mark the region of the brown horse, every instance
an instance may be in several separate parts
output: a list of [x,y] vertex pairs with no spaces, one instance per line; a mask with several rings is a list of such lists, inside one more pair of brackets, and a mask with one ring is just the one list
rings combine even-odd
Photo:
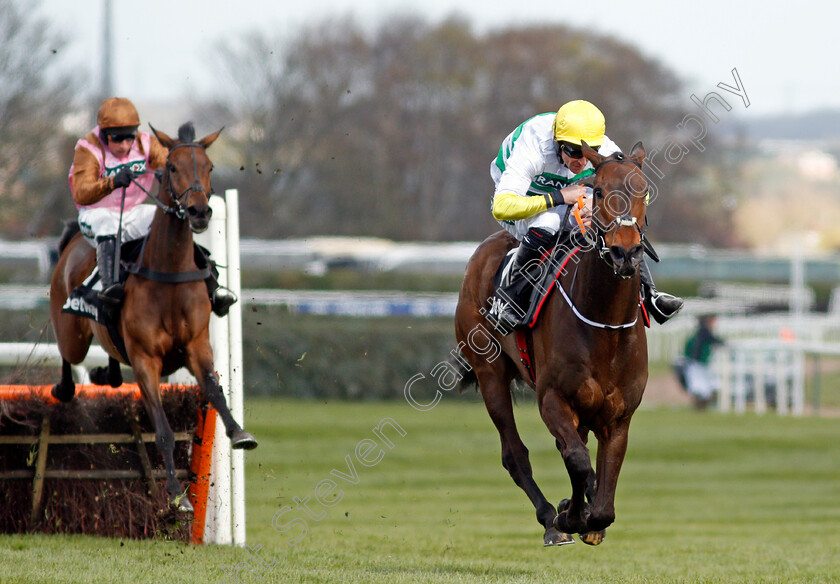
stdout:
[[200,233],[208,228],[212,210],[209,205],[211,162],[205,151],[217,138],[221,130],[196,141],[191,123],[179,128],[178,141],[153,129],[159,141],[169,150],[157,200],[158,206],[138,269],[133,269],[125,284],[125,295],[117,325],[129,362],[124,359],[105,327],[95,321],[61,312],[70,292],[90,275],[96,264],[95,251],[71,223],[59,246],[61,255],[52,277],[50,297],[51,320],[63,361],[61,381],[52,388],[53,396],[62,401],[70,401],[76,393],[70,366],[84,360],[93,336],[110,355],[108,372],[98,371],[94,381],[119,386],[122,382],[118,363],[130,364],[156,432],[156,444],[164,459],[170,504],[191,512],[191,506],[176,478],[173,456],[174,436],[163,410],[159,386],[161,378],[185,366],[197,380],[206,398],[219,413],[234,448],[249,449],[257,446],[256,440],[235,421],[226,403],[216,374],[208,330],[211,307],[204,278],[207,274],[197,269],[192,232]]
[[[580,533],[583,541],[596,546],[604,539],[605,529],[615,520],[614,497],[620,468],[625,455],[630,419],[640,402],[648,377],[646,334],[639,304],[640,281],[637,267],[642,258],[648,184],[640,169],[646,153],[640,141],[627,156],[618,153],[606,158],[584,144],[584,155],[595,167],[592,222],[581,249],[566,266],[558,282],[562,290],[555,290],[544,304],[539,320],[527,333],[535,382],[522,362],[514,335],[503,336],[481,315],[489,310],[494,292],[493,277],[504,256],[518,242],[503,231],[487,238],[477,249],[468,264],[456,311],[456,337],[469,367],[463,366],[463,383],[477,382],[487,409],[501,437],[502,463],[518,486],[524,490],[536,508],[537,521],[545,528],[544,545],[572,543],[571,533]],[[572,484],[572,495],[555,509],[534,481],[527,449],[518,435],[512,407],[510,384],[517,376],[535,389],[540,414],[560,451]],[[476,331],[485,332],[502,351],[483,350],[474,341]],[[596,474],[593,470],[586,441],[590,430],[598,439]]]

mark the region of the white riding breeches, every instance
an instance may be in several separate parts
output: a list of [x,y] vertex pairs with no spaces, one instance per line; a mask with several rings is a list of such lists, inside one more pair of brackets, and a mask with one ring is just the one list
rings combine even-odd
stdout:
[[[567,206],[562,205],[547,210],[531,217],[523,219],[511,221],[497,221],[501,226],[515,237],[518,241],[522,241],[530,228],[540,228],[555,235],[560,229],[562,220],[566,214]],[[574,217],[570,215],[571,222],[574,222]]]
[[[103,208],[81,208],[78,218],[82,234],[95,247],[95,238],[106,236],[116,236],[119,229],[120,217],[120,212]],[[121,243],[143,237],[149,232],[157,207],[153,205],[142,204],[123,212],[122,219]]]

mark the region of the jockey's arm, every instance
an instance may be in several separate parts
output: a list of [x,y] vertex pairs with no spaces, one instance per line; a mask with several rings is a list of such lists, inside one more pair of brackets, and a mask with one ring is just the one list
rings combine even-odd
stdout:
[[99,201],[114,190],[113,177],[100,178],[100,166],[98,161],[92,153],[83,147],[78,147],[75,151],[73,164],[74,168],[72,193],[74,201],[79,205],[84,206],[91,205]]
[[515,220],[528,218],[545,211],[550,208],[560,205],[571,205],[576,203],[579,196],[586,196],[585,188],[579,184],[562,188],[552,193],[521,196],[511,192],[503,191],[495,194],[493,199],[492,212],[495,220]]
[[493,217],[497,220],[517,220],[531,217],[545,211],[549,208],[546,198],[542,195],[526,196],[521,196],[511,192],[499,192],[494,195],[492,207],[492,211]]

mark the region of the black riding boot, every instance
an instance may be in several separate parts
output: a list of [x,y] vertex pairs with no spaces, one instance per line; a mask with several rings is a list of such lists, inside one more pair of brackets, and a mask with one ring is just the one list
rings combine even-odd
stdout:
[[507,334],[518,326],[522,325],[528,308],[527,304],[533,288],[533,281],[525,276],[534,266],[531,262],[541,257],[550,245],[551,233],[541,229],[531,229],[523,240],[516,252],[506,278],[501,284],[494,299],[494,306],[491,312],[496,318],[498,324],[496,329]]
[[123,285],[119,283],[119,267],[115,265],[115,261],[117,241],[115,236],[96,237],[96,254],[98,267],[102,284],[102,290],[97,294],[99,298],[108,305],[116,307],[122,302],[124,295]]
[[211,273],[209,277],[205,279],[211,302],[212,311],[219,317],[223,317],[227,315],[231,306],[238,301],[236,294],[229,289],[219,284],[215,273]]
[[657,323],[663,324],[678,313],[682,309],[684,302],[682,298],[666,293],[657,291],[649,268],[645,259],[643,259],[639,266],[640,275],[643,287],[644,299],[644,303],[649,315],[653,316]]
[[211,303],[212,310],[217,316],[222,317],[227,315],[231,305],[238,301],[236,294],[229,289],[219,284],[218,279],[218,272],[215,262],[209,258],[209,251],[200,246],[196,245],[195,248],[194,259],[199,269],[203,269],[209,266],[210,274],[205,280]]

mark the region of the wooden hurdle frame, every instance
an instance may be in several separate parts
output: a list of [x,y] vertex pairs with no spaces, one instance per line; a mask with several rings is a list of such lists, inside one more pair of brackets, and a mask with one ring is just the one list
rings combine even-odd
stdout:
[[[192,440],[190,469],[181,469],[178,478],[185,479],[190,472],[197,478],[188,492],[195,511],[191,533],[192,543],[207,543],[244,545],[246,530],[245,516],[244,455],[242,451],[232,451],[223,426],[216,423],[216,411],[208,406],[205,416],[199,415],[195,435],[176,433],[176,440]],[[146,478],[152,489],[157,488],[152,479],[164,471],[153,471],[144,445],[155,440],[154,433],[142,433],[136,428],[129,434],[50,436],[49,419],[45,417],[40,436],[0,436],[0,443],[39,443],[35,470],[13,472],[30,474],[13,478],[33,478],[33,515],[38,515],[44,478]],[[219,282],[241,297],[239,235],[238,190],[226,190],[225,197],[211,196],[210,203],[213,213],[208,230],[196,238],[196,242],[208,248],[219,270]],[[212,314],[210,327],[216,370],[234,419],[243,424],[243,398],[242,311],[241,302],[233,304],[226,318],[219,318]],[[45,468],[49,443],[103,443],[136,443],[143,470],[52,471]],[[119,388],[77,384],[77,396],[82,398],[102,395],[140,397],[139,387],[134,384],[125,384]],[[39,395],[49,403],[51,386],[0,386],[0,400],[12,400]],[[55,346],[32,347],[41,362],[52,361],[57,353]],[[171,384],[195,385],[195,379],[182,370],[169,378]],[[81,383],[89,381],[83,373]]]
[[[32,479],[32,506],[30,512],[30,522],[34,523],[41,513],[43,505],[43,489],[45,479],[144,479],[149,493],[156,496],[158,488],[156,479],[165,478],[165,469],[153,469],[146,445],[156,441],[155,433],[142,431],[136,421],[130,418],[131,433],[62,434],[52,434],[50,428],[50,415],[44,415],[39,435],[12,435],[0,436],[0,444],[37,444],[37,453],[33,470],[17,470],[0,472],[0,479]],[[176,469],[176,477],[180,480],[195,477],[189,488],[189,497],[195,511],[190,537],[191,543],[203,543],[208,500],[216,414],[215,409],[199,409],[195,433],[175,432],[175,441],[192,442],[190,469]],[[117,444],[134,442],[141,462],[141,469],[101,469],[79,470],[47,469],[47,462],[50,444]],[[140,388],[135,384],[124,384],[118,388],[92,385],[77,385],[75,399],[88,399],[101,397],[141,399]],[[49,405],[59,403],[51,394],[51,386],[33,386],[19,385],[0,387],[0,396],[5,401],[39,398]],[[172,391],[175,387],[167,384],[161,387],[162,391]]]

